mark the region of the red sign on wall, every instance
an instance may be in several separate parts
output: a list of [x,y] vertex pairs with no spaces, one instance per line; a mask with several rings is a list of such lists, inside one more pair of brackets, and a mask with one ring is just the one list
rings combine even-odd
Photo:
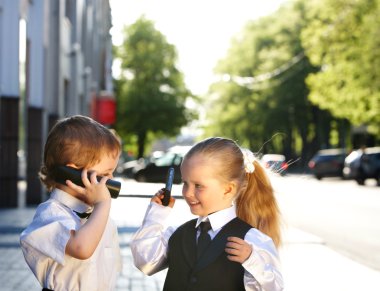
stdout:
[[115,123],[116,121],[116,102],[114,98],[113,97],[105,96],[101,96],[97,98],[96,98],[93,110],[94,119],[100,123],[106,125],[110,125]]

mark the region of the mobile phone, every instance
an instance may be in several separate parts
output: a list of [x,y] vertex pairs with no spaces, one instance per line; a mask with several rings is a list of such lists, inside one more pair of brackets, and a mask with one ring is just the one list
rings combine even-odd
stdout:
[[174,172],[175,172],[173,167],[169,167],[166,180],[166,184],[164,190],[164,196],[161,201],[164,206],[166,206],[168,205],[170,200],[172,187],[174,178]]
[[[82,180],[81,175],[82,170],[77,169],[67,166],[59,166],[55,169],[55,173],[56,182],[57,182],[61,184],[66,185],[66,180],[70,180],[77,185],[84,187]],[[110,179],[106,180],[106,185],[110,193],[111,197],[112,198],[116,199],[119,195],[119,194],[121,187],[121,182]],[[102,176],[97,176],[97,180],[100,181],[101,177]],[[91,172],[88,173],[88,178],[90,179]]]

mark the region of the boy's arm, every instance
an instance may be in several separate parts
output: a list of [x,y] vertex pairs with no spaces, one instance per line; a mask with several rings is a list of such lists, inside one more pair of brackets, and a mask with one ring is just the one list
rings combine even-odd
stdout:
[[66,246],[66,254],[75,258],[83,260],[87,259],[91,257],[100,241],[107,223],[111,204],[111,199],[102,201],[94,205],[94,209],[91,215],[86,223],[77,231],[71,230],[71,236]]
[[98,183],[95,172],[91,173],[90,181],[87,177],[87,170],[82,170],[82,180],[85,188],[76,185],[70,181],[67,181],[67,186],[84,196],[86,200],[91,202],[94,206],[94,210],[86,223],[77,231],[72,230],[70,238],[66,246],[65,253],[68,255],[78,259],[84,260],[90,258],[94,252],[100,241],[106,226],[108,220],[111,204],[111,198],[110,193],[105,184],[108,179],[107,177],[103,177]]

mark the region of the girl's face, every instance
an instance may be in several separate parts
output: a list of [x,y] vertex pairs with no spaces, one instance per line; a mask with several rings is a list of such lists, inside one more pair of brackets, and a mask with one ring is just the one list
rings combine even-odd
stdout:
[[192,214],[200,216],[206,216],[211,213],[227,208],[231,206],[233,197],[231,183],[222,182],[215,174],[217,164],[210,159],[203,158],[202,155],[195,155],[184,160],[181,166],[181,170],[183,185],[182,194],[190,208]]

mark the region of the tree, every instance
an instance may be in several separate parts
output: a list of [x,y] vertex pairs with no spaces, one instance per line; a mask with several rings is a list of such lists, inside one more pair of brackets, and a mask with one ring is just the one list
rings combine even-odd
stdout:
[[[302,161],[305,165],[312,152],[319,148],[329,138],[330,124],[334,118],[327,112],[323,112],[310,102],[308,98],[309,91],[305,81],[309,74],[320,69],[311,65],[303,49],[300,37],[302,29],[307,26],[305,15],[307,8],[305,1],[297,1],[285,6],[273,14],[247,24],[241,34],[237,35],[233,41],[227,57],[219,62],[215,70],[220,74],[230,76],[230,82],[222,82],[214,84],[211,88],[210,96],[216,96],[208,111],[212,122],[207,129],[208,133],[231,136],[247,147],[259,150],[264,146],[263,151],[281,152],[290,158],[301,152]],[[321,115],[328,124],[315,123],[316,120],[322,120]],[[322,125],[325,134],[321,135],[319,129]],[[325,147],[330,145],[326,142]]]
[[155,29],[153,22],[142,17],[124,30],[124,43],[116,49],[116,54],[121,60],[121,67],[122,73],[120,79],[115,81],[118,116],[116,128],[123,139],[133,138],[137,141],[138,157],[143,157],[148,135],[159,135],[173,136],[179,133],[180,129],[188,123],[196,114],[185,107],[186,98],[191,98],[191,93],[185,86],[182,73],[176,68],[177,54],[174,46],[168,43],[165,37]]
[[302,34],[302,42],[311,61],[314,65],[322,68],[319,72],[310,75],[307,80],[310,90],[310,100],[321,108],[328,109],[334,116],[348,119],[355,125],[365,124],[380,139],[380,54],[379,50],[380,42],[380,0],[324,0],[315,2],[309,12],[308,18],[311,22]]

